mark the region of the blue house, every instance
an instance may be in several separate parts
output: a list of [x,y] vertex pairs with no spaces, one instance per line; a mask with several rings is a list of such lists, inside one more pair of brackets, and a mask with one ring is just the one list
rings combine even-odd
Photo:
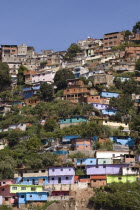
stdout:
[[73,117],[71,118],[59,119],[59,123],[62,124],[76,123],[87,122],[88,122],[87,118],[85,117]]
[[48,183],[48,177],[46,176],[39,176],[37,177],[17,177],[16,180],[16,184],[25,185],[47,185]]
[[104,109],[106,110],[102,110],[102,114],[105,115],[107,115],[111,116],[116,115],[117,111],[118,110],[112,109]]
[[119,93],[110,92],[106,92],[104,91],[100,93],[100,96],[104,98],[110,98],[114,97],[115,98],[119,97]]
[[96,165],[96,158],[85,158],[83,159],[82,157],[81,159],[77,159],[76,162],[77,167],[78,166],[85,165]]
[[23,90],[23,95],[24,99],[27,99],[32,97],[38,92],[36,91],[40,89],[40,86],[35,86],[33,87],[24,87]]
[[27,204],[29,202],[37,202],[35,201],[40,202],[46,202],[48,198],[48,192],[25,192],[21,193],[17,193],[18,197],[18,204],[20,207],[20,204]]
[[125,136],[114,136],[110,137],[110,140],[114,141],[114,143],[122,145],[128,145],[129,147],[133,147],[135,143],[134,140],[134,138],[133,137]]
[[65,144],[70,144],[72,139],[76,138],[80,138],[81,137],[77,135],[73,135],[71,136],[63,136],[62,139],[62,143]]

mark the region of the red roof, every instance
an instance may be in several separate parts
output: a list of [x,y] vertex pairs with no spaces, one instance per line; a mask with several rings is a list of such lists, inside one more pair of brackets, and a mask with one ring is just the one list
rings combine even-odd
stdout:
[[99,176],[97,175],[94,176],[93,174],[91,177],[90,175],[90,179],[95,180],[97,180],[101,179],[106,180],[106,176],[102,175],[104,176],[100,175]]

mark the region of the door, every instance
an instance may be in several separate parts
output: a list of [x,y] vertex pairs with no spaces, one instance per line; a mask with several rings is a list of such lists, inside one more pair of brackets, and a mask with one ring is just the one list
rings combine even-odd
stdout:
[[61,183],[61,177],[58,177],[58,183]]
[[35,179],[32,179],[32,185],[35,185]]

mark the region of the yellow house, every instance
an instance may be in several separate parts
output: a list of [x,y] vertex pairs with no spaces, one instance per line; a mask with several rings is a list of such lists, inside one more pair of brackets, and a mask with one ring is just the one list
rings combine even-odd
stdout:
[[106,176],[107,180],[107,184],[108,184],[115,182],[117,183],[122,182],[124,183],[129,182],[136,182],[137,181],[137,177],[134,175],[123,175],[125,176],[119,175],[108,175]]

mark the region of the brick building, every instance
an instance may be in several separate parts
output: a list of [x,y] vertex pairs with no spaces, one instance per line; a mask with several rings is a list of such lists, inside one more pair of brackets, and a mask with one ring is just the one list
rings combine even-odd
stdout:
[[112,48],[121,44],[124,40],[124,35],[120,32],[115,32],[111,33],[108,33],[104,35],[103,45],[104,49],[104,50],[108,50]]

